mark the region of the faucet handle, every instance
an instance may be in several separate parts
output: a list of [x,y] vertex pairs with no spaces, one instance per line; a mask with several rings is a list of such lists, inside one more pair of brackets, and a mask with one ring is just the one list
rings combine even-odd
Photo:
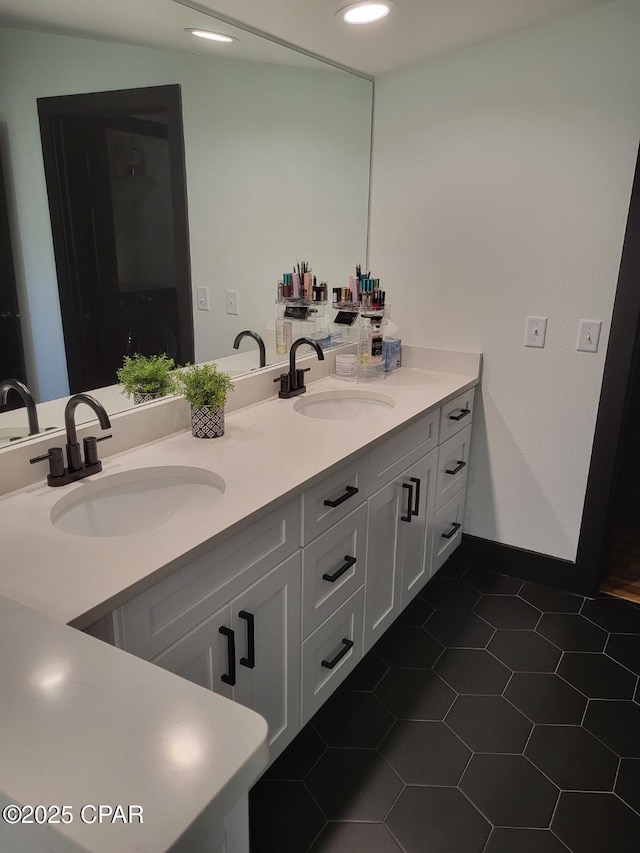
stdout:
[[30,464],[48,460],[50,464],[50,471],[49,476],[53,479],[64,476],[65,472],[63,449],[60,447],[51,447],[46,454],[40,456],[34,457],[29,460]]
[[280,386],[279,397],[285,397],[289,396],[291,389],[291,374],[287,373],[283,373],[272,381],[276,382],[280,382]]
[[99,460],[97,450],[97,443],[112,438],[112,433],[98,438],[92,436],[88,436],[83,439],[84,460],[85,466],[94,465],[98,464]]

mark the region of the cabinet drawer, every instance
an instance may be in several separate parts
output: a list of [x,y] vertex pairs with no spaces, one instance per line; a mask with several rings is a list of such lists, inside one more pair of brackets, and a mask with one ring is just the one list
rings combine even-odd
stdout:
[[468,473],[469,453],[471,434],[471,424],[463,430],[441,445],[439,449],[437,482],[436,487],[436,511],[452,498],[454,494],[466,485]]
[[434,520],[434,530],[431,571],[432,576],[437,571],[461,543],[466,489],[462,489],[444,506],[436,512]]
[[303,549],[302,639],[307,637],[364,583],[366,559],[367,506],[363,504]]
[[208,617],[213,612],[294,552],[299,546],[299,502],[295,499],[253,523],[250,528],[235,535],[126,603],[121,610],[125,650],[149,660]]
[[416,422],[404,428],[369,452],[368,459],[370,493],[374,493],[380,488],[390,482],[421,457],[436,447],[438,443],[438,437],[439,409],[420,417]]
[[327,620],[304,642],[302,648],[302,726],[306,723],[352,670],[362,657],[364,589],[362,586]]
[[304,492],[302,496],[302,544],[305,545],[357,508],[368,496],[366,473],[366,455],[342,467]]
[[455,434],[470,424],[472,419],[475,389],[472,388],[453,399],[441,408],[440,425],[440,442],[443,443]]

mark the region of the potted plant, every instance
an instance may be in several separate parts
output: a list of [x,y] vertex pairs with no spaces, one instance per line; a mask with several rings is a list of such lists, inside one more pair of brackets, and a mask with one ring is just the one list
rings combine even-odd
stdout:
[[233,389],[234,385],[229,374],[220,371],[214,363],[205,363],[200,365],[189,365],[178,373],[178,382],[182,393],[189,402],[191,409],[191,417],[192,435],[199,438],[214,438],[224,435],[224,407],[228,392]]
[[116,371],[117,378],[125,395],[132,397],[135,405],[175,393],[177,389],[174,370],[175,365],[174,360],[163,353],[158,355],[146,356],[139,354],[132,356],[125,356],[123,366]]

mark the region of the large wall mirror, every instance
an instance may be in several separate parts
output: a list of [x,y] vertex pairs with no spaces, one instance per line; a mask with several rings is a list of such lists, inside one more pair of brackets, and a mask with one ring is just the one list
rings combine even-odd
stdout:
[[[276,283],[301,258],[309,261],[318,280],[345,287],[356,263],[366,263],[372,98],[373,82],[231,26],[177,2],[137,0],[135,25],[127,37],[98,35],[81,26],[85,0],[66,0],[64,8],[71,22],[74,2],[78,10],[74,26],[42,20],[46,5],[38,0],[0,0],[0,147],[27,382],[39,404],[69,395],[69,377],[37,103],[43,98],[179,85],[184,142],[194,356],[196,362],[231,357],[235,336],[246,328],[272,336],[276,317]],[[142,114],[111,130],[112,160],[126,178],[145,124],[155,117]],[[131,215],[131,234],[119,226],[119,243],[132,253],[136,246],[134,214],[148,190],[138,199],[128,187],[120,187],[117,203]],[[184,32],[188,27],[221,31],[238,38],[228,46],[201,42]],[[157,286],[161,288],[166,235],[158,221],[158,249],[149,256],[157,264]],[[256,345],[247,338],[242,344],[248,370],[255,366],[248,353]],[[227,291],[236,292],[236,314],[227,314]],[[135,35],[144,31],[146,14],[152,45]],[[198,288],[204,288],[208,310],[197,297]],[[145,280],[144,291],[154,291],[156,280]],[[132,11],[132,4],[118,1],[115,6]],[[155,159],[150,142],[146,168]]]

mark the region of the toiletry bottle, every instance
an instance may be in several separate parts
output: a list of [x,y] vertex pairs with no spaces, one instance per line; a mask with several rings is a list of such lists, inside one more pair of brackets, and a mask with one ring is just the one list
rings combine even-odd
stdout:
[[284,331],[284,353],[288,353],[292,345],[293,337],[293,323],[289,320],[283,320]]
[[287,349],[284,334],[284,326],[285,322],[283,318],[281,317],[276,319],[275,327],[276,345],[276,353],[279,355],[283,355],[287,353]]
[[379,367],[383,364],[383,336],[382,327],[379,318],[371,318],[370,325],[369,350],[369,365]]
[[363,317],[363,321],[360,331],[358,350],[358,365],[364,367],[369,366],[370,360],[370,350],[371,326],[368,318]]

